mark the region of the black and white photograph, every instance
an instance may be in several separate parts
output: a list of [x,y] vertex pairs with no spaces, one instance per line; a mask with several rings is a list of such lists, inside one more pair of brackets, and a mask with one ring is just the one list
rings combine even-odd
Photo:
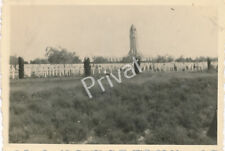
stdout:
[[217,8],[213,6],[176,5],[49,5],[11,5],[9,11],[9,32],[8,84],[8,143],[13,144],[77,144],[120,145],[124,144],[129,145],[218,145],[218,131],[218,87],[219,55],[218,46],[219,38],[218,15]]

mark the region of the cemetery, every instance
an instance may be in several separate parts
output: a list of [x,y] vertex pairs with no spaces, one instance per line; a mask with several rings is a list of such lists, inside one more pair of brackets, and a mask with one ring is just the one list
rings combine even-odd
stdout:
[[[47,63],[24,63],[23,59],[19,56],[18,63],[9,65],[10,73],[10,100],[9,143],[39,143],[58,144],[62,143],[69,144],[155,144],[198,145],[213,145],[217,144],[217,134],[214,129],[210,130],[211,125],[215,124],[214,119],[217,108],[218,66],[217,61],[206,58],[200,61],[196,60],[188,60],[180,61],[176,60],[164,61],[154,61],[139,57],[136,46],[136,28],[132,25],[130,31],[130,50],[127,56],[138,58],[127,62],[118,61],[110,62],[105,61],[96,63],[88,58],[78,62],[72,62],[77,56],[71,59],[72,53],[66,53],[66,51],[53,51],[48,53]],[[53,56],[56,54],[64,54],[60,56]],[[66,56],[62,60],[62,56]]]
[[[39,77],[37,78],[55,77],[59,77],[82,76],[84,73],[84,66],[81,62],[80,64],[24,64],[24,77],[26,78]],[[170,63],[141,63],[141,67],[144,73],[145,72],[196,72],[201,72],[207,69],[208,68],[207,63],[207,62],[172,62]],[[126,64],[118,63],[105,64],[107,63],[103,64],[91,64],[91,75],[99,75],[107,73],[111,73],[114,71],[116,71],[124,66]],[[18,79],[19,67],[19,65],[10,65],[10,78],[13,79]],[[210,63],[216,70],[218,67],[218,62],[215,61]]]
[[[19,57],[19,62],[21,62],[21,66],[22,78],[36,78],[59,77],[65,77],[82,76],[86,76],[84,66],[85,61],[78,63],[65,63],[66,61],[73,60],[79,60],[79,56],[74,56],[75,53],[67,52],[64,48],[60,51],[53,49],[55,48],[47,47],[46,50],[46,54],[45,54],[50,62],[50,64],[40,64],[42,63],[34,64],[24,64],[23,58]],[[143,72],[184,72],[201,72],[210,68],[208,67],[210,66],[216,69],[218,68],[218,62],[213,60],[193,61],[180,61],[178,62],[174,60],[165,62],[161,61],[154,62],[148,59],[144,55],[140,55],[137,49],[137,30],[132,23],[130,30],[130,48],[127,57],[131,59],[127,62],[133,66],[133,57],[140,58],[141,62],[140,65]],[[108,62],[106,60],[100,63],[95,63],[90,61],[90,58],[88,58],[90,65],[89,74],[94,76],[99,75],[109,74],[122,68],[126,63],[122,63],[121,58],[114,58],[114,62],[112,59]],[[10,64],[10,79],[19,79],[19,64]],[[56,61],[51,63],[51,62],[52,60]],[[72,55],[75,58],[71,58]],[[62,58],[60,59],[57,58]]]

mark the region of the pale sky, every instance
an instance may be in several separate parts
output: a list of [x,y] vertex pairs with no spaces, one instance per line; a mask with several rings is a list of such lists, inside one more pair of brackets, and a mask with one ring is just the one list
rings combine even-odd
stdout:
[[62,47],[75,52],[81,57],[88,56],[92,56],[121,57],[127,55],[129,50],[129,29],[133,23],[137,30],[137,46],[138,52],[144,56],[171,55],[175,57],[182,55],[186,57],[206,56],[217,57],[217,33],[216,18],[217,20],[216,10],[212,8],[198,8],[190,6],[11,6],[11,55],[21,56],[28,60],[36,58],[44,58],[45,50],[46,46],[58,47]]

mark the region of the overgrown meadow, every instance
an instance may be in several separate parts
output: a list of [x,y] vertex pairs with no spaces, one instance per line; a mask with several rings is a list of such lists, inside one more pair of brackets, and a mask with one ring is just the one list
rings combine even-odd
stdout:
[[215,112],[217,108],[217,72],[199,72],[188,73],[184,72],[170,73],[142,73],[131,79],[123,79],[121,84],[118,84],[112,79],[114,87],[110,88],[107,82],[103,83],[107,92],[102,92],[97,84],[90,90],[94,99],[89,99],[80,81],[82,77],[55,78],[43,79],[33,79],[11,80],[10,85],[10,114],[9,143],[47,143],[101,144],[199,144],[216,144],[216,139],[210,138],[206,134],[211,124]]

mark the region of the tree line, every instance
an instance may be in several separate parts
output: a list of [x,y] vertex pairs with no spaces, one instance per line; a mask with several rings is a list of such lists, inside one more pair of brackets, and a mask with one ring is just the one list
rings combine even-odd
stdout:
[[[28,61],[24,60],[24,64],[70,64],[81,63],[85,60],[80,59],[78,55],[74,52],[70,52],[66,49],[65,48],[61,48],[47,47],[45,51],[45,58],[37,58],[33,60]],[[172,57],[167,55],[163,56],[159,55],[155,57],[147,57],[149,58],[140,57],[141,61],[144,62],[162,63],[173,62],[201,62],[205,61],[205,62],[209,59],[212,61],[216,61],[219,59],[215,57],[214,58],[210,57],[206,57],[202,56],[194,58],[181,56],[177,58]],[[127,56],[120,58],[111,58],[100,56],[95,56],[88,60],[92,63],[127,63],[131,61],[133,61],[132,60],[131,56]],[[16,56],[10,56],[10,63],[11,65],[15,65],[19,64],[18,61],[18,57]]]

